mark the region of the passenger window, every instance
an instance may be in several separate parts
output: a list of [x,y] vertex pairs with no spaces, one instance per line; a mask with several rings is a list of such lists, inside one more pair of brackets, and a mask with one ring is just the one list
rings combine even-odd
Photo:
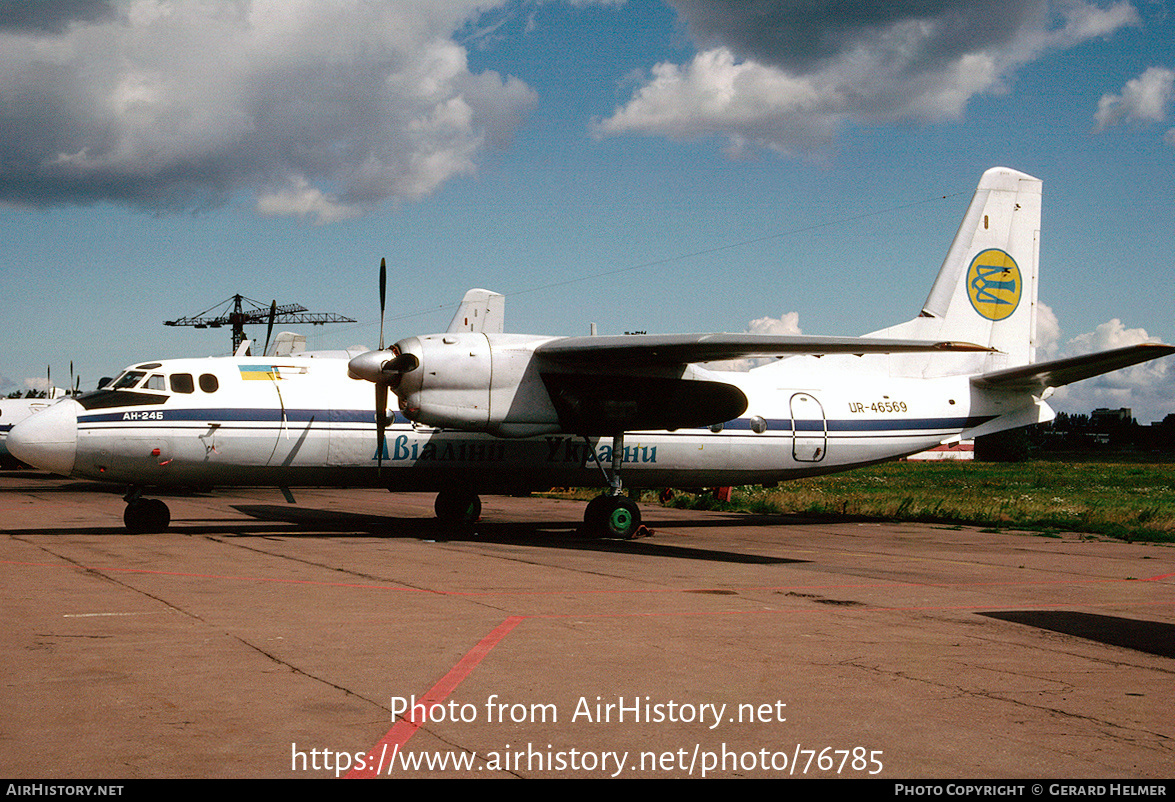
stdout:
[[171,390],[176,393],[181,393],[188,394],[193,393],[195,388],[193,375],[184,373],[186,374],[172,374],[169,378]]
[[215,375],[206,373],[201,375],[199,379],[199,385],[202,391],[208,393],[212,393],[218,390],[219,386],[219,383]]
[[165,385],[164,376],[161,374],[153,374],[148,379],[144,386],[144,389],[159,391],[163,391],[166,389]]

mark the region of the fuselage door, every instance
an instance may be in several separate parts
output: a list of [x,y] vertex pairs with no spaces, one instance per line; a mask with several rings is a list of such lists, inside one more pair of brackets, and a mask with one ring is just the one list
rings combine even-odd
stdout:
[[307,464],[320,464],[327,461],[329,441],[329,411],[323,408],[321,393],[316,389],[308,366],[294,363],[286,364],[274,364],[262,366],[275,394],[280,417],[275,444],[267,465],[288,467]]
[[803,392],[792,395],[790,403],[793,437],[793,457],[797,462],[819,462],[825,457],[827,446],[827,423],[822,406],[814,396]]

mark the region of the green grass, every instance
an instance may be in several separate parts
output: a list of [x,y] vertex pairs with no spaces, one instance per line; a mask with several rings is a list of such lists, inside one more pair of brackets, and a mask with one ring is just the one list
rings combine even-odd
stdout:
[[[1175,542],[1175,465],[1041,462],[1006,464],[963,461],[893,462],[822,477],[794,480],[772,488],[748,486],[734,488],[730,502],[719,502],[709,493],[677,493],[667,506],[771,514],[833,515],[1037,531],[1046,536],[1075,532],[1134,541]],[[641,503],[655,503],[657,494],[646,491]]]

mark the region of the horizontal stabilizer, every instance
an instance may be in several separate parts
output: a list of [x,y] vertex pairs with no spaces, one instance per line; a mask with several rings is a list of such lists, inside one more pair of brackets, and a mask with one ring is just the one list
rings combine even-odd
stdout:
[[833,337],[789,335],[722,334],[684,334],[680,335],[637,335],[573,337],[552,340],[537,347],[536,354],[560,363],[629,366],[661,365],[665,366],[766,356],[842,354],[865,354],[913,352],[970,351],[988,351],[992,349],[972,343],[851,337]]
[[1032,392],[1036,394],[1048,387],[1058,387],[1175,353],[1175,346],[1156,343],[1146,343],[1087,355],[1031,364],[972,377],[971,381],[976,387]]

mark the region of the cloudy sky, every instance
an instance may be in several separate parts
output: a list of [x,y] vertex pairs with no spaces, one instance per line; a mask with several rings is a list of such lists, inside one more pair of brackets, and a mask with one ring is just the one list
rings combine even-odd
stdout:
[[[609,333],[787,329],[812,334],[860,334],[916,315],[982,171],[999,164],[1034,174],[1046,182],[1041,287],[1048,354],[1060,356],[1146,340],[1175,341],[1171,299],[1175,292],[1175,26],[1167,3],[1154,0],[908,0],[893,2],[690,0],[510,0],[0,0],[0,291],[4,300],[0,383],[6,391],[40,380],[48,365],[63,384],[72,360],[85,386],[142,359],[228,352],[227,332],[163,327],[164,320],[196,314],[235,294],[348,315],[360,323],[304,329],[318,349],[378,340],[377,265],[386,255],[392,274],[387,339],[443,329],[464,289],[479,285],[506,293],[509,330],[554,334]],[[1069,388],[1056,397],[1060,410],[1131,406],[1143,423],[1175,411],[1175,370],[1161,362]]]

